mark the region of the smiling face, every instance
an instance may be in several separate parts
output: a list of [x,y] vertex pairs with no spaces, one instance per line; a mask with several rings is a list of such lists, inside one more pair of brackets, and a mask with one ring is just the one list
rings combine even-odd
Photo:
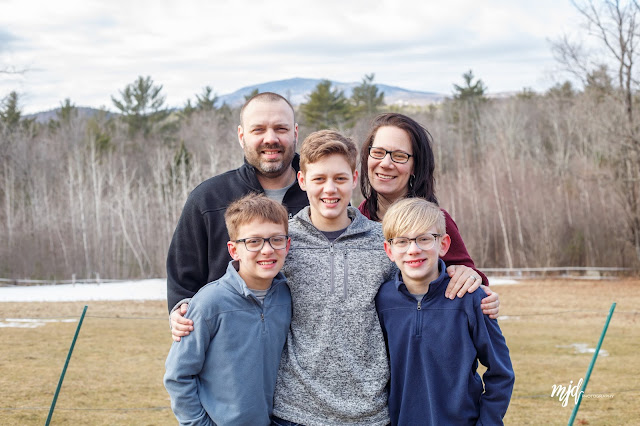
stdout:
[[[233,260],[239,261],[239,274],[249,288],[256,289],[264,289],[269,288],[273,279],[282,268],[286,256],[289,250],[290,245],[290,241],[287,242],[286,248],[276,250],[271,247],[270,243],[265,241],[261,250],[256,252],[247,250],[245,244],[241,242],[228,241],[228,247],[229,253]],[[243,239],[253,237],[258,237],[267,238],[278,235],[286,235],[286,231],[284,225],[260,220],[255,220],[239,226],[237,234],[239,239]]]
[[305,172],[298,172],[298,180],[301,188],[306,191],[310,204],[311,220],[315,227],[325,232],[341,230],[347,227],[350,222],[348,217],[347,208],[351,199],[352,193],[357,183],[357,171],[353,171],[345,156],[338,154],[334,154],[323,157],[312,163],[307,163]]
[[[391,202],[403,197],[408,193],[408,185],[410,176],[413,172],[414,159],[411,157],[407,163],[394,163],[388,154],[380,161],[369,156],[367,160],[368,177],[372,188],[380,195],[384,197]],[[379,127],[372,142],[372,147],[382,148],[388,151],[402,151],[408,154],[413,155],[412,143],[408,133],[400,128],[392,126]]]
[[[391,243],[385,240],[384,245],[385,251],[390,259],[396,264],[402,275],[403,281],[410,292],[418,294],[426,292],[420,289],[428,289],[429,283],[435,280],[439,276],[438,263],[438,259],[447,253],[450,243],[450,238],[446,233],[442,236],[437,238],[433,247],[427,250],[421,249],[415,242],[411,242],[406,252],[402,253]],[[424,232],[413,232],[405,234],[400,237],[413,238],[426,234],[437,234],[437,226],[431,226]]]
[[242,123],[238,128],[238,138],[248,163],[255,167],[260,175],[270,178],[275,178],[281,176],[289,170],[294,156],[298,133],[297,126],[294,122],[294,115],[290,106],[283,100],[274,101],[257,99],[248,104],[242,112]]

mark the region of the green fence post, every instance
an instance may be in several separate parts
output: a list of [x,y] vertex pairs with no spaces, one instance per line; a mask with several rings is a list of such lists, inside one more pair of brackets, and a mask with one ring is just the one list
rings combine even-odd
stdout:
[[73,339],[59,380],[50,409],[45,425],[45,426],[49,426],[53,413],[57,400],[64,378],[75,344],[79,334],[80,329],[82,325],[85,314],[87,310],[88,305],[85,305],[81,316]]
[[585,379],[579,394],[577,403],[575,405],[568,423],[568,426],[572,426],[574,422],[576,416],[581,403],[582,397],[587,386],[589,379],[597,358],[609,324],[611,318],[615,308],[616,304],[615,301],[611,306],[609,313],[602,332],[594,354],[591,361],[586,374]]

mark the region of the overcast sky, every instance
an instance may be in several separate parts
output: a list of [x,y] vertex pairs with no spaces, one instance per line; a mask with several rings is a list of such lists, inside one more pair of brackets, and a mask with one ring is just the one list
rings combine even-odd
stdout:
[[548,42],[566,33],[575,34],[579,31],[577,14],[568,0],[513,1],[505,0],[389,0],[330,0],[300,1],[270,0],[147,1],[137,0],[74,1],[0,0],[0,69],[27,69],[23,74],[0,74],[0,99],[13,90],[19,92],[23,112],[30,113],[55,108],[67,97],[78,106],[106,107],[113,110],[111,98],[140,75],[149,76],[158,84],[162,84],[169,106],[180,106],[209,84],[217,94],[226,94],[248,85],[296,77],[323,78],[345,82],[360,81],[365,74],[376,73],[375,82],[416,90],[451,94],[453,83],[460,83],[462,74],[470,69],[485,82],[491,92],[518,91],[527,86],[541,92],[561,80]]

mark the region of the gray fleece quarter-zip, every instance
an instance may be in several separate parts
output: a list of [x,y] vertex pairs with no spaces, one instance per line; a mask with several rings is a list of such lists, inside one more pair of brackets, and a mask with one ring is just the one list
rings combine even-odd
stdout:
[[279,370],[274,403],[274,415],[290,421],[307,425],[385,425],[389,423],[386,387],[389,377],[389,371],[384,340],[376,312],[374,299],[381,284],[393,276],[396,267],[388,258],[383,248],[383,238],[380,224],[366,219],[356,208],[348,207],[348,215],[353,220],[340,237],[331,242],[311,223],[308,207],[299,212],[290,222],[289,231],[292,241],[283,271],[288,280],[292,296],[293,314],[291,326]]

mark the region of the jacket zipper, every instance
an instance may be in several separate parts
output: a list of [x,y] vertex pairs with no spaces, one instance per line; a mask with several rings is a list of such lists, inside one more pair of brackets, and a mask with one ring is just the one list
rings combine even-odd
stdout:
[[416,315],[416,335],[417,337],[421,336],[421,318],[422,318],[420,314],[421,308],[421,301],[422,300],[418,301]]
[[334,289],[335,276],[334,267],[334,246],[332,242],[330,245],[330,273],[331,293],[333,294],[335,290]]
[[347,287],[348,281],[348,269],[347,254],[346,250],[344,251],[343,262],[344,276],[343,289],[343,293],[344,299],[347,299],[348,293],[348,285]]
[[[262,330],[264,334],[266,331],[266,327],[264,313],[264,304],[259,301],[254,295],[248,296],[252,298],[254,302],[257,306],[260,311],[260,315],[262,326]],[[266,300],[266,295],[265,298]]]

